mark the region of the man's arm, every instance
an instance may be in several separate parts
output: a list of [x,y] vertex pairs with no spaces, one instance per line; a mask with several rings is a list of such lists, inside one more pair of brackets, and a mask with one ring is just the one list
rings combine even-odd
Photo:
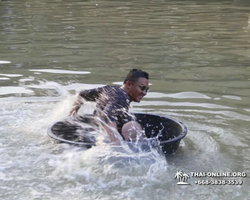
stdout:
[[98,98],[100,93],[102,92],[102,88],[94,88],[96,89],[86,90],[82,90],[77,97],[77,98],[74,103],[73,106],[73,107],[69,113],[69,116],[74,115],[77,113],[80,108],[84,103],[86,101],[94,101]]
[[114,121],[115,122],[111,122],[104,126],[105,129],[110,137],[111,143],[118,145],[120,144],[119,136],[120,136],[118,131],[116,122]]
[[74,115],[77,113],[80,108],[83,103],[84,105],[84,101],[85,101],[79,94],[73,105],[73,107],[69,113],[69,116]]

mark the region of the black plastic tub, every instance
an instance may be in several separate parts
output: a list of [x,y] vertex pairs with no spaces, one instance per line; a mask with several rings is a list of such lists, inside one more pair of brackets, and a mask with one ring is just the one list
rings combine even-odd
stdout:
[[[170,118],[162,116],[144,113],[132,113],[135,115],[136,119],[142,126],[147,138],[157,138],[158,146],[164,154],[171,154],[177,151],[180,143],[181,139],[185,137],[187,133],[187,129],[185,125],[181,122],[175,119]],[[53,123],[48,129],[48,135],[57,141],[75,145],[83,146],[89,148],[95,145],[95,131],[98,124],[93,116],[89,115],[84,116],[70,117],[64,119],[64,120]]]
[[187,129],[185,125],[181,122],[175,119],[157,115],[142,113],[135,113],[134,115],[136,116],[137,120],[142,126],[144,130],[147,137],[148,138],[157,138],[161,149],[164,154],[171,154],[177,151],[178,148],[180,143],[181,139],[185,137],[187,133]]

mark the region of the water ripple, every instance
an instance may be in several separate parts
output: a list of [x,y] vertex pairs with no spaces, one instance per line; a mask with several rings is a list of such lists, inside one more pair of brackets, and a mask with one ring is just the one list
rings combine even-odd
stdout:
[[51,69],[31,69],[28,71],[39,72],[53,73],[58,74],[56,73],[63,74],[89,74],[92,72],[82,71],[77,71],[67,70]]

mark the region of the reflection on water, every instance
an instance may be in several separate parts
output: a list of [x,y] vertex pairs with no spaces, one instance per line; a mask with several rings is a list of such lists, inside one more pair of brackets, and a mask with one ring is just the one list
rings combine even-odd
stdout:
[[[178,169],[187,172],[196,171],[249,172],[250,159],[248,154],[250,135],[249,81],[250,77],[249,58],[249,19],[250,9],[248,0],[197,1],[199,0],[183,1],[68,1],[57,0],[49,1],[41,0],[11,1],[0,2],[0,114],[0,199],[166,199],[200,199],[200,195],[212,199],[248,199],[250,182],[248,178],[244,178],[243,186],[197,186],[192,178],[190,187],[180,188],[173,177]],[[144,112],[176,118],[183,122],[188,128],[188,134],[182,141],[176,154],[166,156],[153,152],[134,153],[125,148],[102,145],[88,150],[56,143],[47,136],[46,129],[51,123],[63,118],[68,114],[76,94],[82,89],[88,89],[109,84],[121,84],[130,68],[140,68],[150,73],[150,91],[141,103],[133,103],[131,110],[137,112]],[[91,112],[92,106],[87,105],[83,108],[83,112]]]

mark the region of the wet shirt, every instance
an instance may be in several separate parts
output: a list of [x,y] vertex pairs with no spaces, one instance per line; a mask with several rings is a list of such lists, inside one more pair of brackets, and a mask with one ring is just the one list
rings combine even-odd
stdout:
[[132,120],[132,117],[128,112],[130,104],[130,99],[126,92],[119,86],[113,86],[109,85],[107,86],[93,89],[89,90],[85,90],[81,91],[79,95],[88,101],[93,101],[97,103],[95,112],[94,114],[102,118],[106,122],[110,121],[112,122],[116,121],[118,130],[121,133],[122,126],[127,122]]

